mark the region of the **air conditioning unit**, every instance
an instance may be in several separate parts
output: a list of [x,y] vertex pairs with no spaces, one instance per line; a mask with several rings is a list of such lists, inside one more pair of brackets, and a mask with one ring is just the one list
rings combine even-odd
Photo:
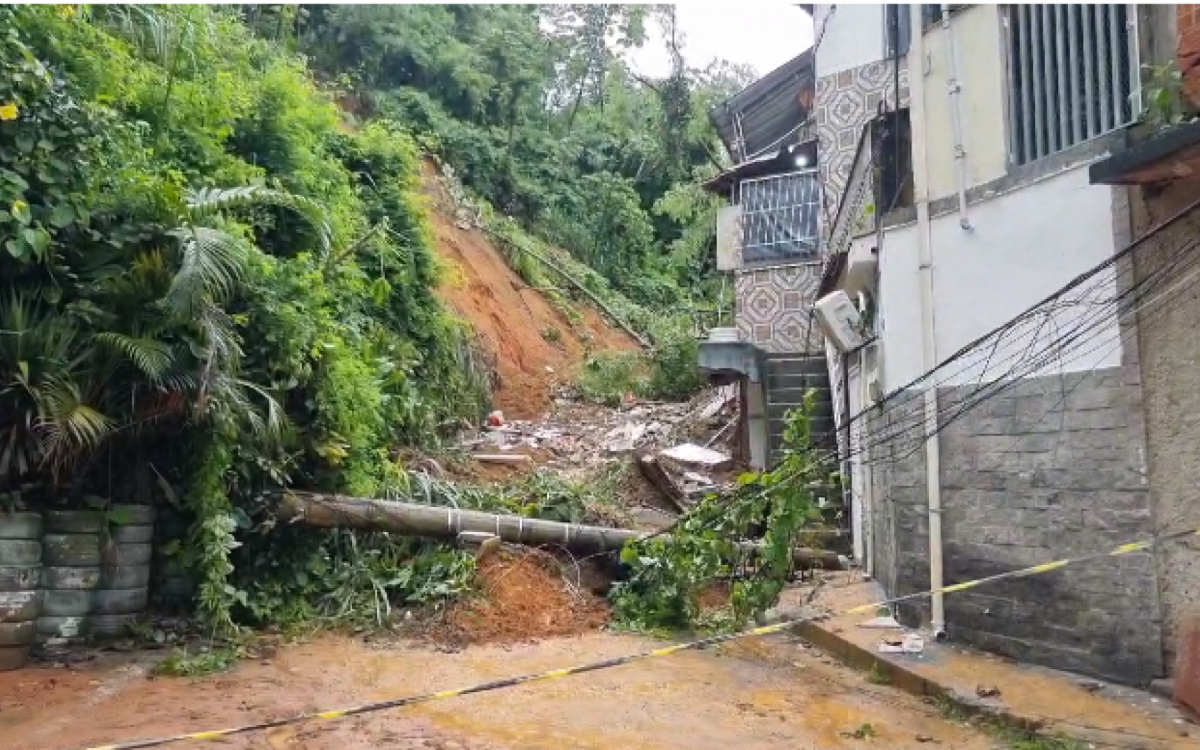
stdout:
[[826,337],[839,352],[846,353],[862,346],[867,341],[860,332],[861,320],[859,311],[844,291],[837,290],[816,301],[815,312],[818,323]]

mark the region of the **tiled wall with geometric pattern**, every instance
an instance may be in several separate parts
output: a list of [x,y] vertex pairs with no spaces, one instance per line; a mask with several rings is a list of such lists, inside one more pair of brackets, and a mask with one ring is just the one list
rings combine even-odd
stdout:
[[[818,142],[818,159],[824,192],[823,223],[826,233],[836,214],[853,162],[864,125],[879,114],[882,103],[886,111],[891,109],[896,85],[893,61],[881,60],[816,79],[815,117]],[[902,59],[899,73],[900,107],[908,105],[908,70]]]
[[823,339],[810,313],[821,276],[821,262],[812,262],[739,272],[736,276],[735,317],[741,340],[751,343],[765,352],[776,354],[808,353],[819,354],[823,352]]
[[[883,101],[890,109],[895,85],[892,61],[879,61],[817,79],[816,84],[815,118],[823,197],[822,226],[825,232],[833,220],[851,168],[863,126],[876,116]],[[769,353],[802,353],[819,355],[824,353],[823,339],[810,313],[820,281],[822,264],[818,261],[736,273],[735,320],[742,339]],[[903,63],[900,72],[900,103],[906,107],[908,98],[908,75]]]

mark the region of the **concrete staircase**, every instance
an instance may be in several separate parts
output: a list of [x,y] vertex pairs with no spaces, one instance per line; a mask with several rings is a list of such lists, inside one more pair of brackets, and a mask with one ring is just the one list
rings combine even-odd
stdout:
[[768,422],[768,462],[771,467],[781,461],[786,417],[791,410],[802,407],[805,394],[810,389],[816,389],[816,401],[810,423],[814,447],[823,451],[836,449],[836,436],[834,432],[833,406],[826,360],[823,356],[783,355],[768,355],[765,361],[767,418]]

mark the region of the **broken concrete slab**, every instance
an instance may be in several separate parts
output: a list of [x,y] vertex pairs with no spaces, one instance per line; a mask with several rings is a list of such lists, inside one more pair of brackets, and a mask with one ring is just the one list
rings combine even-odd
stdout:
[[700,421],[711,419],[721,412],[737,398],[737,384],[732,384],[718,388],[716,395],[702,408],[698,415]]
[[674,480],[655,456],[644,452],[637,460],[638,467],[643,475],[659,492],[668,502],[680,511],[685,511],[688,506],[685,492]]
[[647,424],[629,422],[619,428],[610,431],[605,437],[604,446],[605,451],[611,454],[621,454],[633,452],[647,431]]
[[720,471],[730,468],[732,464],[732,458],[728,455],[721,452],[690,443],[684,443],[658,452],[660,456],[681,465],[695,467],[710,471]]

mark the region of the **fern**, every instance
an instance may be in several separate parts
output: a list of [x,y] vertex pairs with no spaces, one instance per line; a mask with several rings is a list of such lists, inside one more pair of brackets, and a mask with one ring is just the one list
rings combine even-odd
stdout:
[[206,227],[192,226],[172,230],[170,234],[180,240],[182,253],[181,264],[163,301],[164,306],[174,315],[185,318],[195,316],[206,299],[223,300],[232,294],[243,275],[249,257],[253,249],[248,243],[224,232]]
[[128,336],[120,333],[110,332],[97,333],[94,340],[124,357],[146,376],[157,381],[161,378],[175,362],[174,352],[168,344],[152,338]]
[[316,229],[321,246],[322,255],[328,255],[333,250],[333,233],[324,209],[316,202],[306,197],[258,186],[245,186],[230,188],[206,188],[189,192],[187,198],[189,217],[194,221],[230,209],[260,205],[273,205],[291,210],[306,220]]

